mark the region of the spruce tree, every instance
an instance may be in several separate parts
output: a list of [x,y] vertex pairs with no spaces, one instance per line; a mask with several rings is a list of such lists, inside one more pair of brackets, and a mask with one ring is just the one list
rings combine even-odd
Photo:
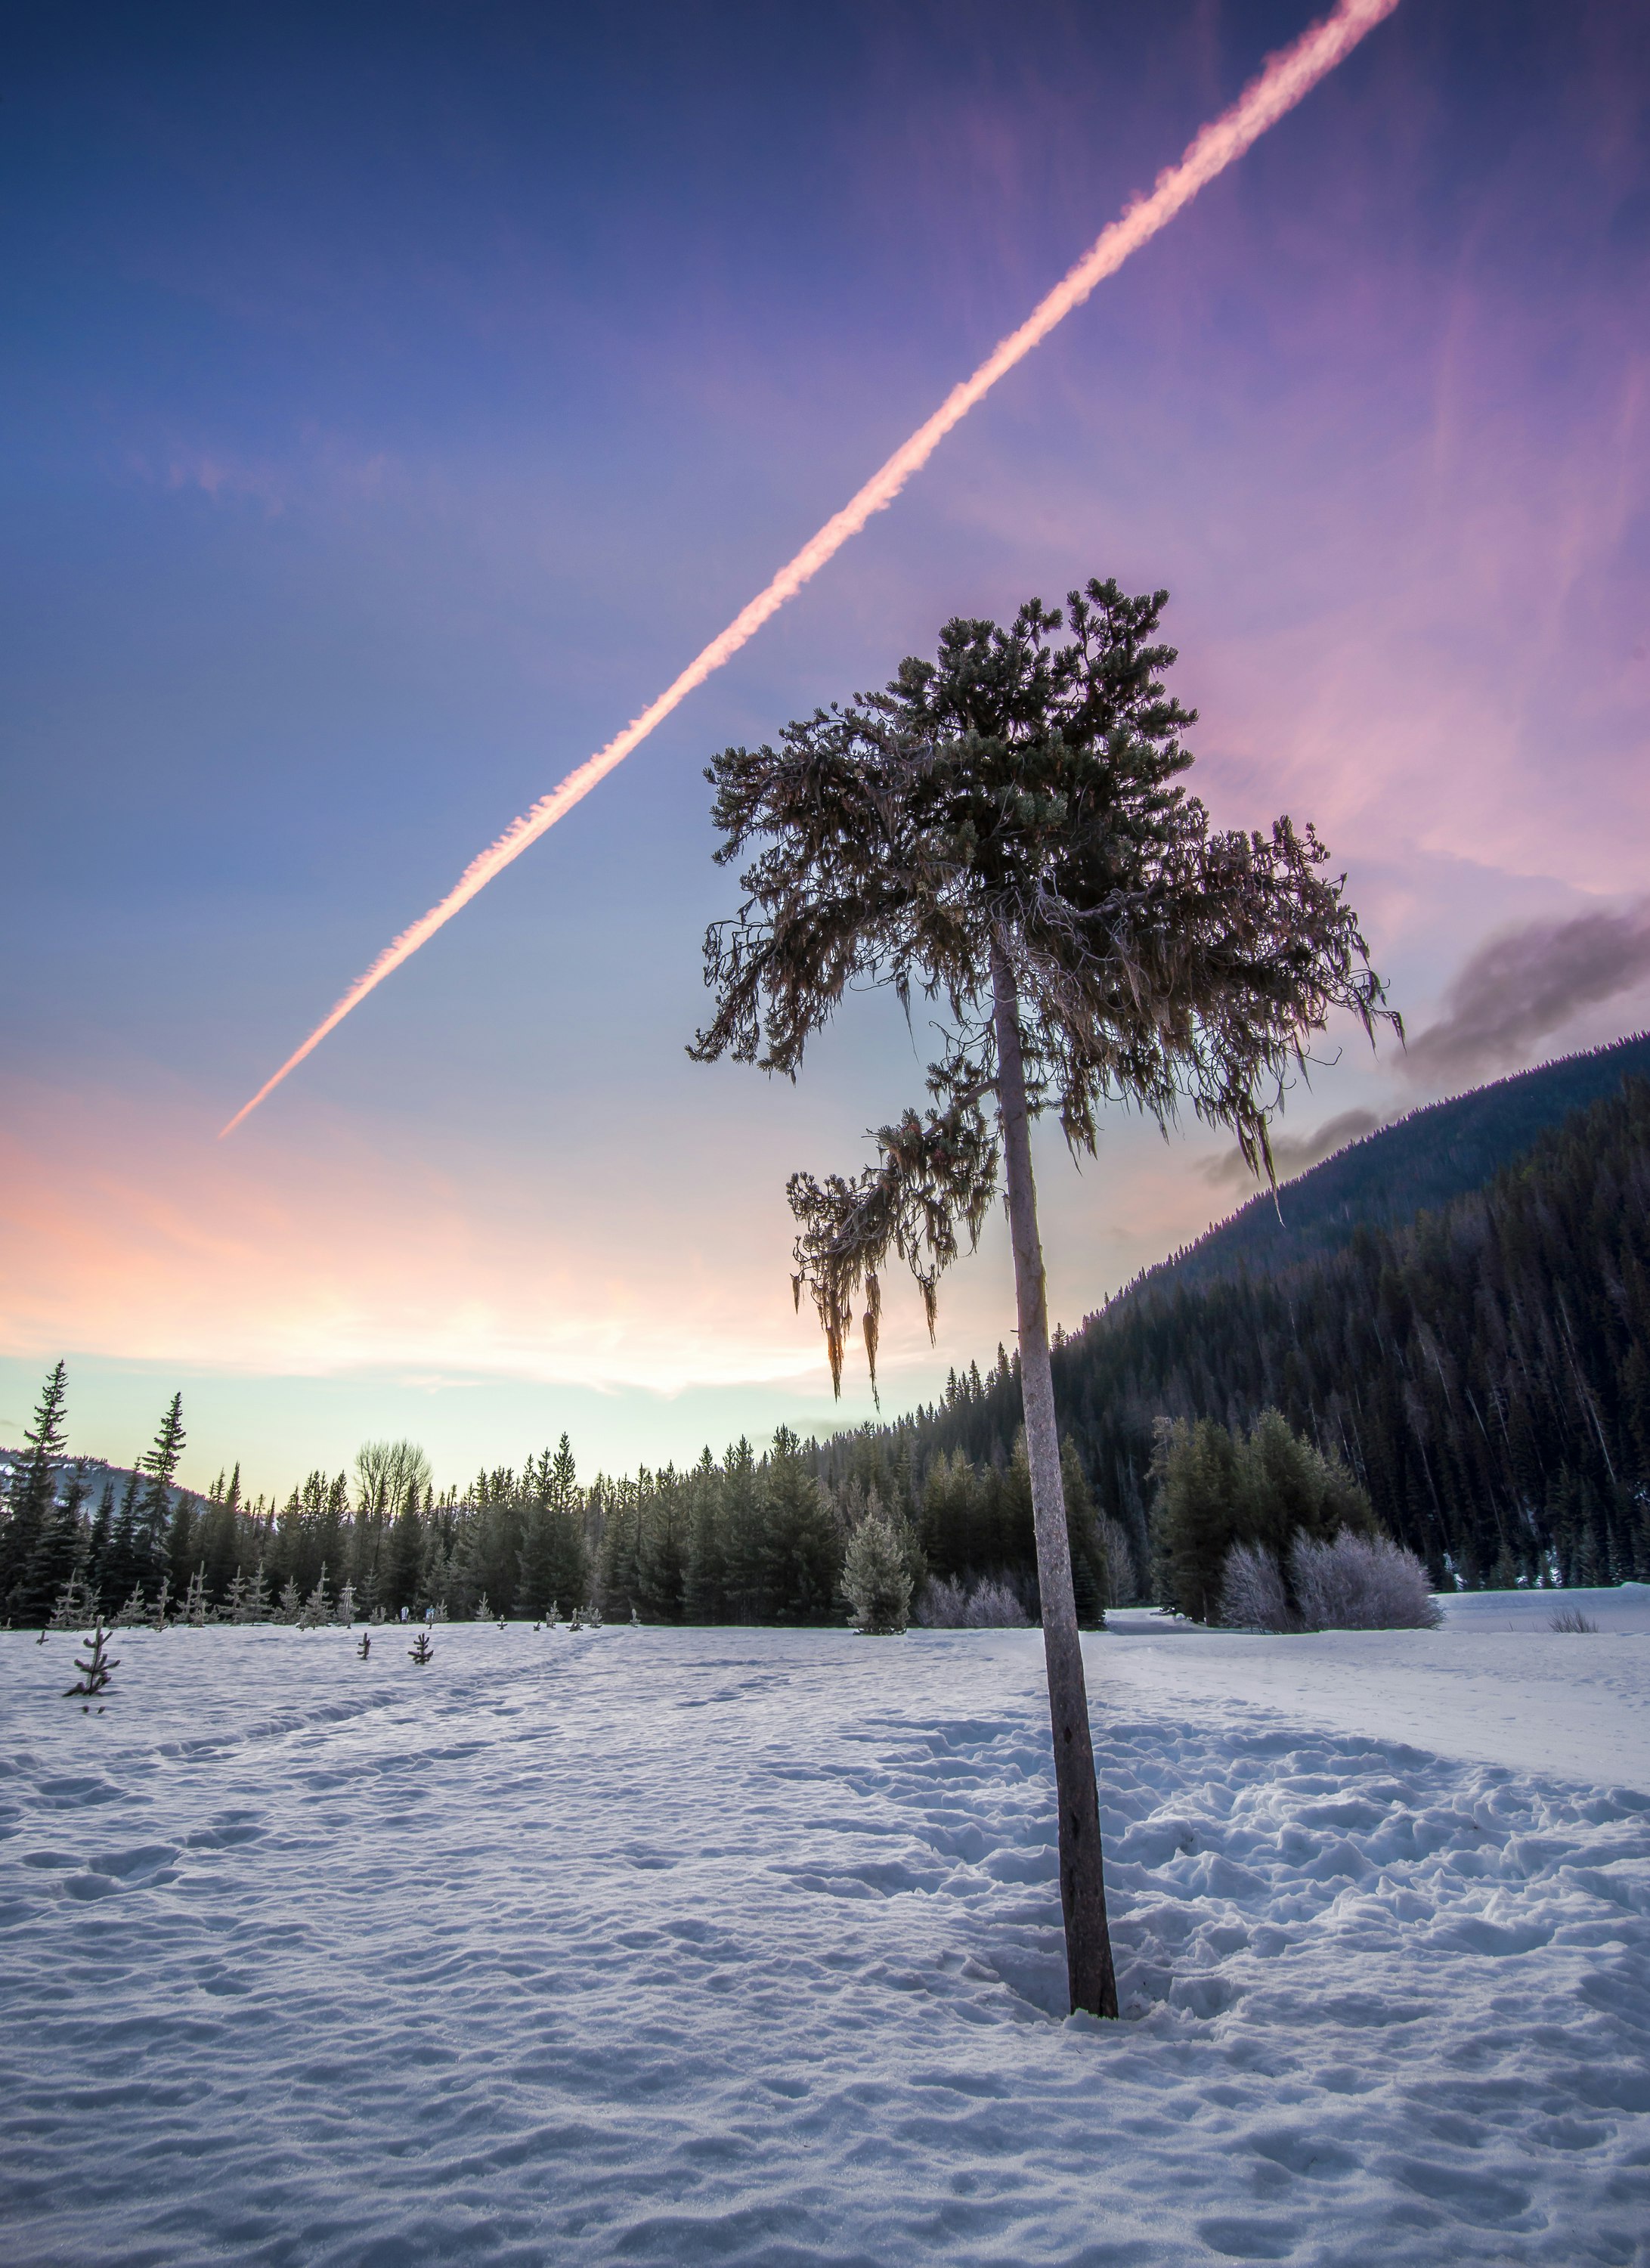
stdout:
[[932,1106],[877,1130],[878,1161],[852,1179],[793,1174],[788,1192],[799,1228],[794,1287],[814,1300],[836,1385],[858,1303],[873,1386],[884,1266],[896,1257],[911,1268],[932,1330],[939,1275],[985,1225],[1001,1160],[1005,1179],[1055,1759],[1062,1894],[1072,2007],[1115,2016],[1116,1998],[1105,1908],[1097,1793],[1061,1479],[1044,1274],[1029,1143],[1032,1119],[1051,1109],[1070,1147],[1094,1152],[1101,1108],[1118,1099],[1168,1124],[1185,1101],[1207,1123],[1232,1128],[1247,1162],[1270,1169],[1266,1111],[1333,1010],[1348,1010],[1372,1031],[1382,998],[1355,920],[1314,836],[1280,819],[1268,836],[1212,833],[1204,807],[1175,784],[1192,762],[1179,736],[1194,720],[1159,680],[1175,652],[1153,643],[1168,593],[1132,599],[1097,579],[1071,596],[1069,622],[1031,600],[1009,628],[956,619],[943,630],[937,665],[909,658],[885,692],[787,726],[780,750],[728,748],[710,767],[724,864],[755,848],[740,914],[707,932],[704,964],[717,1012],[691,1050],[703,1062],[727,1054],[789,1078],[850,990],[885,983],[909,1006],[913,987],[947,1014],[943,1052],[928,1073]]
[[50,1617],[65,1587],[84,1564],[86,1543],[81,1515],[85,1492],[84,1462],[73,1466],[64,1494],[48,1507],[41,1523],[33,1551],[14,1594],[18,1602],[18,1619],[32,1623]]
[[902,1633],[908,1625],[912,1585],[899,1539],[884,1514],[875,1510],[863,1520],[846,1545],[841,1587],[853,1610],[856,1625],[866,1636]]
[[13,1478],[8,1517],[0,1528],[0,1616],[10,1621],[24,1614],[27,1574],[56,1494],[56,1465],[66,1451],[66,1364],[60,1359],[47,1378],[33,1421],[25,1436],[26,1454]]
[[769,1613],[774,1620],[801,1624],[835,1620],[843,1551],[820,1482],[809,1469],[796,1435],[783,1425],[777,1429],[762,1473],[761,1503],[763,1520]]
[[134,1540],[137,1572],[144,1583],[158,1582],[169,1573],[166,1545],[171,1521],[173,1482],[186,1440],[181,1418],[181,1394],[175,1392],[158,1430],[154,1443],[140,1462],[140,1470],[145,1477],[136,1506]]
[[690,1480],[691,1508],[683,1590],[686,1619],[696,1624],[720,1624],[728,1618],[728,1566],[720,1479],[708,1445]]
[[105,1583],[111,1547],[115,1501],[115,1492],[113,1475],[109,1473],[105,1478],[88,1538],[85,1574],[90,1591],[95,1596],[100,1594]]
[[760,1622],[770,1619],[772,1598],[769,1556],[764,1535],[764,1500],[752,1445],[743,1436],[726,1452],[721,1482],[722,1522],[729,1611],[734,1621]]
[[101,1584],[105,1595],[114,1599],[134,1593],[142,1595],[145,1574],[141,1561],[138,1537],[139,1505],[147,1482],[140,1468],[129,1473],[109,1540]]
[[380,1595],[384,1605],[394,1616],[404,1607],[410,1609],[416,1602],[424,1557],[424,1538],[416,1489],[410,1487],[389,1532],[380,1578]]
[[1106,1603],[1109,1594],[1105,1543],[1091,1491],[1074,1445],[1068,1436],[1061,1443],[1061,1471],[1072,1565],[1074,1602],[1080,1628],[1094,1630],[1104,1628]]

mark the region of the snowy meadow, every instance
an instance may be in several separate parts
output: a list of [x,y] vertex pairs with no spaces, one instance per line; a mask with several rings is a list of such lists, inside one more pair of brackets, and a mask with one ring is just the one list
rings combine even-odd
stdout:
[[[438,1626],[427,1668],[408,1660],[409,1634],[280,1628],[122,1631],[105,1714],[64,1699],[76,1641],[0,1634],[4,2250],[16,2264],[551,2262],[1185,2264],[1650,2263],[1650,1589],[1601,1593],[1459,1598],[1440,1631],[1276,1638],[1200,1631],[1138,1611],[1086,1643],[1125,2020],[1067,2019],[1040,1633],[922,1631],[885,1641],[822,1631]],[[1556,1604],[1582,1606],[1596,1632],[1551,1632]]]

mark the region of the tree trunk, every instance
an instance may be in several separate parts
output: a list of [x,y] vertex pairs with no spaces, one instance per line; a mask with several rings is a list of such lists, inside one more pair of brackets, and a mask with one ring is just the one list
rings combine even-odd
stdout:
[[1085,1679],[1074,1599],[1051,1376],[1043,1262],[1037,1225],[1016,988],[1013,970],[995,941],[991,957],[1000,1117],[1017,1296],[1023,1404],[1030,1471],[1058,1808],[1058,1850],[1072,2008],[1115,2019],[1118,2004],[1105,1903],[1097,1793]]

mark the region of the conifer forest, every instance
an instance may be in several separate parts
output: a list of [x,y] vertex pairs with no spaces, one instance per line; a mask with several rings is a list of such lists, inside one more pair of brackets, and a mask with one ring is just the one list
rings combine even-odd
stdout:
[[[1438,1589],[1599,1585],[1650,1576],[1650,1081],[1618,1075],[1479,1186],[1396,1220],[1380,1145],[1415,1142],[1415,1122],[1359,1145],[1372,1201],[1295,1265],[1198,1267],[1200,1248],[1140,1280],[1056,1344],[1055,1374],[1079,1616],[1092,1627],[1110,1605],[1170,1597],[1153,1529],[1156,1459],[1166,1427],[1207,1419],[1242,1434],[1272,1410],[1364,1491],[1379,1528],[1419,1557]],[[237,1469],[203,1497],[175,1483],[187,1433],[180,1396],[164,1410],[152,1447],[129,1473],[66,1460],[64,1366],[48,1379],[26,1449],[11,1454],[0,1554],[0,1598],[12,1626],[76,1618],[94,1599],[104,1613],[249,1622],[410,1615],[537,1619],[580,1609],[653,1624],[831,1624],[845,1622],[844,1557],[868,1513],[888,1522],[917,1601],[991,1585],[1007,1619],[1035,1619],[1035,1555],[1016,1362],[1000,1345],[986,1367],[953,1373],[942,1399],[895,1422],[805,1443],[785,1429],[761,1447],[742,1440],[689,1467],[581,1480],[570,1440],[442,1491],[411,1444],[366,1444],[350,1472],[313,1471],[281,1502],[246,1495]],[[1503,1084],[1503,1113],[1525,1124],[1539,1080],[1567,1092],[1557,1067]]]

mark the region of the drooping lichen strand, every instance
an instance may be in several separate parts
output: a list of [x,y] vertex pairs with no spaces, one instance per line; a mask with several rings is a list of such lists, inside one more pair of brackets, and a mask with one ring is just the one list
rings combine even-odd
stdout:
[[851,1180],[833,1174],[821,1182],[805,1172],[792,1175],[786,1193],[799,1230],[794,1246],[796,1297],[806,1285],[821,1319],[836,1392],[840,1395],[843,1358],[861,1288],[867,1299],[861,1323],[874,1395],[882,1300],[879,1271],[890,1254],[906,1262],[919,1288],[932,1336],[936,1317],[938,1278],[960,1251],[960,1231],[976,1243],[995,1188],[995,1138],[973,1093],[923,1118],[910,1109],[894,1124],[876,1130],[879,1161]]

